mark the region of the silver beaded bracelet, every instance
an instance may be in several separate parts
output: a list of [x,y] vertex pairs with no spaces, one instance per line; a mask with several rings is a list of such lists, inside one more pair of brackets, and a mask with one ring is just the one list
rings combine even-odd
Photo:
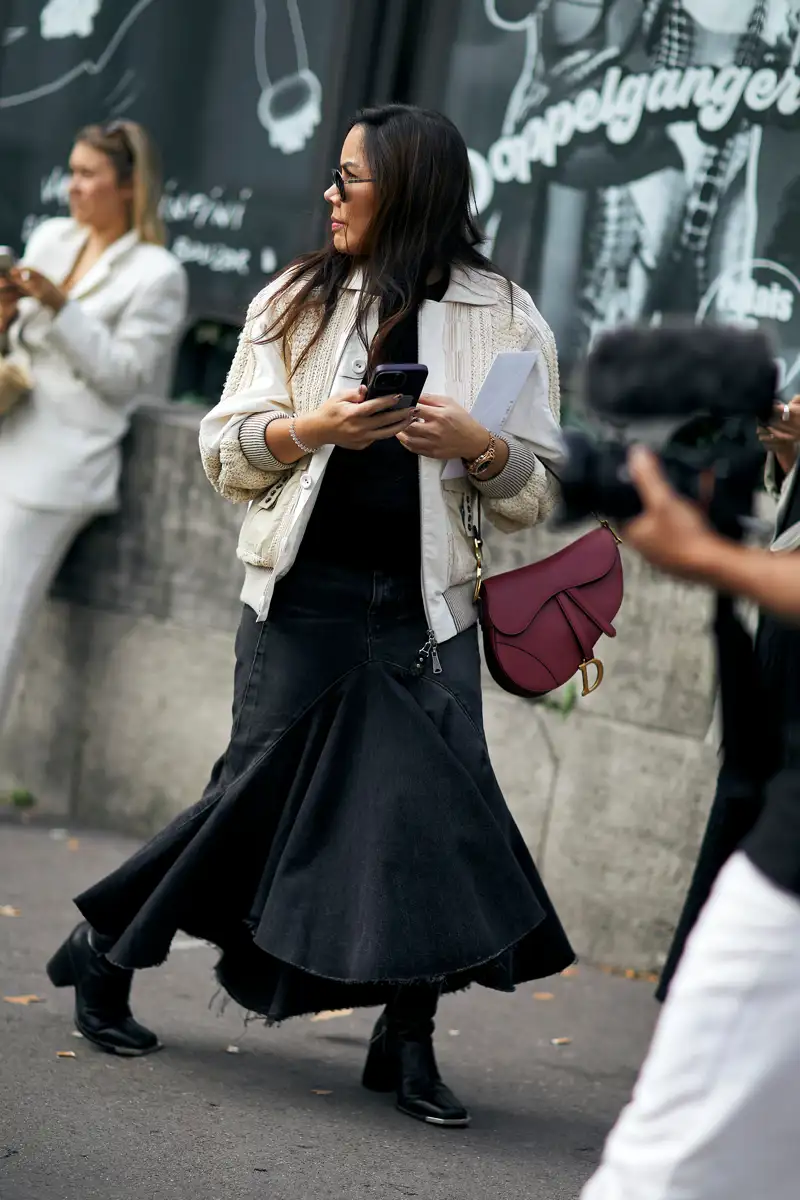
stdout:
[[293,415],[290,420],[289,428],[291,438],[299,449],[305,454],[313,454],[316,452],[315,448],[310,447],[303,443],[296,432],[296,424],[297,416]]

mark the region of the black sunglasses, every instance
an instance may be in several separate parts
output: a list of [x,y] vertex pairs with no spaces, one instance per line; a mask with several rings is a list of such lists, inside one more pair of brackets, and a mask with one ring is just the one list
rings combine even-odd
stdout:
[[342,202],[346,201],[346,189],[347,185],[363,183],[373,183],[376,181],[372,178],[364,179],[346,179],[339,168],[332,169],[332,179],[340,195]]

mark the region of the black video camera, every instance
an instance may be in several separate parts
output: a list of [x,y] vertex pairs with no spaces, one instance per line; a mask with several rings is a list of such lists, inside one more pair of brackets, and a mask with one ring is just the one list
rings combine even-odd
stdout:
[[675,324],[648,328],[622,328],[599,337],[586,362],[583,393],[593,419],[606,428],[597,439],[576,429],[565,432],[569,460],[560,473],[563,521],[571,522],[595,514],[622,521],[633,518],[642,508],[627,469],[627,451],[632,442],[647,444],[657,453],[672,484],[682,495],[699,502],[706,500],[709,518],[717,529],[731,538],[740,538],[763,470],[764,453],[756,437],[756,424],[771,421],[778,388],[778,370],[771,344],[763,332],[730,327]]

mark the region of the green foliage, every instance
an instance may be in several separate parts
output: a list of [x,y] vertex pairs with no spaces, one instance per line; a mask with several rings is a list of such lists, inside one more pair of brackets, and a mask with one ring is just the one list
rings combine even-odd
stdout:
[[28,810],[36,806],[36,800],[32,793],[26,789],[22,788],[16,788],[2,798],[9,806],[18,810]]
[[213,402],[206,397],[198,393],[192,392],[185,392],[174,398],[171,404],[178,405],[184,405],[192,407],[201,407],[207,410],[212,406]]
[[578,692],[577,683],[573,680],[558,691],[552,696],[545,697],[541,702],[545,708],[558,713],[566,720],[578,703]]

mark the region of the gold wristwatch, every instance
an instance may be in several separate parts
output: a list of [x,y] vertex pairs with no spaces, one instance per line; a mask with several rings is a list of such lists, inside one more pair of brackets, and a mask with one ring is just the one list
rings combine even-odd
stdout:
[[484,451],[471,461],[464,461],[468,474],[479,479],[483,476],[490,467],[495,458],[496,450],[496,439],[494,434],[490,433],[488,445]]

